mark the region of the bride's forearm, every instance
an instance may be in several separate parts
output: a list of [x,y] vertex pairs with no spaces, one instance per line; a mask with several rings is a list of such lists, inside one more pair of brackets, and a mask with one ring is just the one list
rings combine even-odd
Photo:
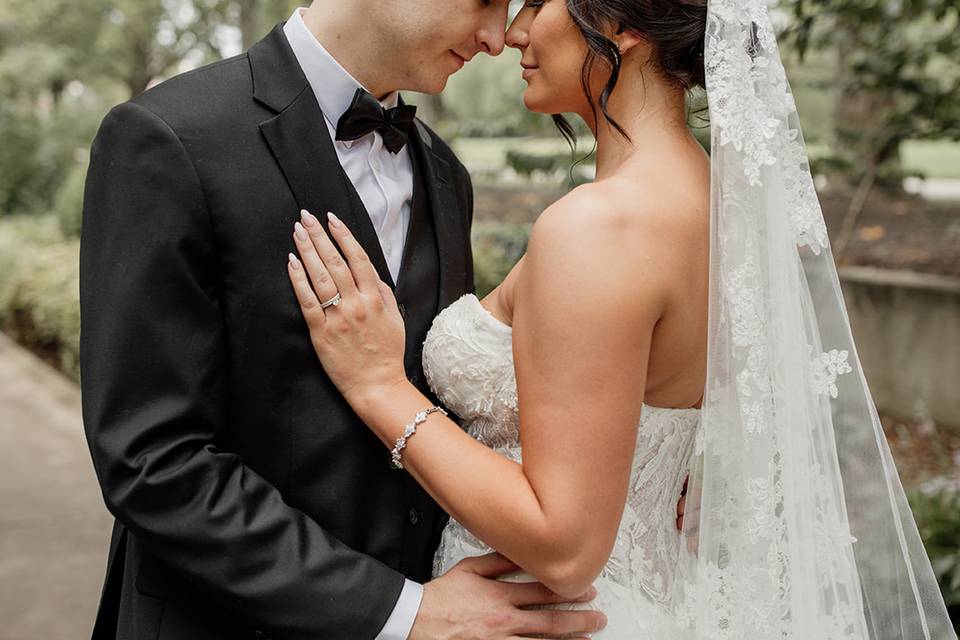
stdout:
[[[558,523],[552,523],[521,464],[508,459],[470,437],[456,423],[440,414],[432,414],[408,441],[403,453],[403,463],[406,469],[451,516],[484,542],[510,559],[558,594],[573,597],[586,591],[599,569],[583,566],[599,564],[595,561],[582,562],[582,541],[572,536],[564,537],[564,527]],[[359,416],[390,450],[416,414],[433,404],[411,384],[404,380],[384,388],[364,390],[347,398]]]

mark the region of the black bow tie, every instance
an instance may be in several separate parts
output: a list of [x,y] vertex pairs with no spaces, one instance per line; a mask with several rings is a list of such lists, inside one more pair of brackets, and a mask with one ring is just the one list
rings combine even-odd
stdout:
[[350,106],[339,119],[336,130],[336,141],[351,141],[356,140],[376,131],[380,133],[386,148],[392,153],[396,154],[405,146],[414,124],[416,105],[402,105],[386,110],[378,100],[362,88],[358,88]]

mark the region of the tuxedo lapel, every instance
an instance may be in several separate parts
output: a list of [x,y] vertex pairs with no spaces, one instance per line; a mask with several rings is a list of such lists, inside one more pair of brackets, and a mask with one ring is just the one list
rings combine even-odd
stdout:
[[422,165],[436,233],[440,265],[440,283],[439,310],[444,309],[464,292],[460,289],[461,275],[466,272],[466,252],[464,248],[469,241],[465,226],[462,222],[457,210],[457,201],[454,189],[453,176],[449,163],[434,151],[430,134],[419,120],[415,122],[417,134],[411,136],[410,142]]
[[[254,81],[254,98],[277,113],[259,124],[261,132],[286,179],[299,207],[317,215],[327,228],[326,211],[332,211],[343,219],[369,255],[382,280],[394,286],[376,232],[361,201],[339,161],[321,109],[283,33],[279,25],[271,34],[252,49],[249,54]],[[291,212],[291,225],[299,216],[299,212]]]

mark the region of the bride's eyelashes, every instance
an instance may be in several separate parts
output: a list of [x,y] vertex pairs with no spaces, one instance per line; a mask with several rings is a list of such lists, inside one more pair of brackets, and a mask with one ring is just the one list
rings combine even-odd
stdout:
[[524,5],[525,8],[532,8],[536,9],[541,7],[545,4],[546,0],[528,0]]

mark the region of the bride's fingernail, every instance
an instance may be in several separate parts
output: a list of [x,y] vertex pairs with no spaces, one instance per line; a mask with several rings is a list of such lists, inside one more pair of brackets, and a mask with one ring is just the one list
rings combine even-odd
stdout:
[[603,629],[607,626],[608,621],[607,617],[603,614],[601,612],[600,617],[600,618],[598,622],[597,631],[599,631]]
[[308,236],[304,228],[299,221],[295,225],[295,233],[296,237],[302,241],[307,240]]
[[304,208],[301,212],[301,219],[304,225],[308,226],[312,226],[316,222],[316,218],[310,213],[306,210]]
[[301,266],[299,259],[292,253],[288,253],[288,258],[289,262],[293,268],[299,270]]
[[340,229],[344,227],[342,222],[334,213],[328,212],[327,214],[329,223],[334,227]]

